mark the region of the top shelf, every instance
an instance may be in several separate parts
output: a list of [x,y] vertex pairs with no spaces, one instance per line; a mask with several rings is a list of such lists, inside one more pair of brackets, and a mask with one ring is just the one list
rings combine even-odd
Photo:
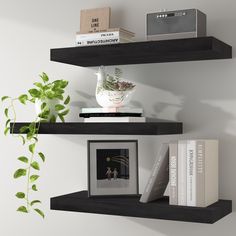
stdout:
[[201,60],[224,59],[232,58],[232,47],[229,45],[213,37],[203,37],[199,38],[180,39],[159,41],[147,41],[139,42],[104,45],[93,46],[77,47],[63,48],[51,49],[51,61],[59,62],[79,66],[88,67],[104,65],[118,65],[135,64],[154,63]]

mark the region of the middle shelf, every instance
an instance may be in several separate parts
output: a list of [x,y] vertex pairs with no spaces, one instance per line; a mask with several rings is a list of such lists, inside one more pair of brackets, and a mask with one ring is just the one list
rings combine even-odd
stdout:
[[[40,125],[39,134],[71,134],[84,135],[88,134],[99,135],[160,135],[183,134],[183,125],[181,122],[161,121],[156,122],[134,123],[80,123],[76,122],[62,123],[41,123]],[[20,133],[20,128],[26,125],[30,124],[26,122],[18,122],[14,124],[14,129],[13,133]],[[13,123],[11,123],[11,132],[12,128]]]

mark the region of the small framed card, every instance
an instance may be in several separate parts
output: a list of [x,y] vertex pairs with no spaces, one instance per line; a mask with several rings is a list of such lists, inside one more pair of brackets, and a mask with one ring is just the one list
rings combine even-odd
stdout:
[[109,27],[110,29],[110,21],[111,9],[110,7],[107,7],[103,8],[89,9],[81,10],[80,15],[80,33],[86,33],[101,32],[106,31]]
[[138,186],[138,141],[136,140],[89,140],[88,143],[88,191],[89,197],[96,196],[109,196],[132,195],[136,195],[139,193]]

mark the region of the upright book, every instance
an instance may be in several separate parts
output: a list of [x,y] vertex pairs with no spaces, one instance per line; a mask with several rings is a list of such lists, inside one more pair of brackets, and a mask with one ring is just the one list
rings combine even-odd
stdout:
[[169,178],[170,184],[169,195],[170,193],[169,200],[169,204],[172,205],[178,205],[178,143],[177,141],[175,142],[171,142],[169,145]]
[[152,201],[153,201],[162,197],[163,197],[165,191],[169,180],[169,148],[168,144],[162,144],[162,145],[152,169],[151,174],[147,183],[144,191],[140,199],[140,202],[145,203]]
[[187,206],[206,207],[214,203],[219,200],[218,193],[218,140],[189,140],[187,143]]

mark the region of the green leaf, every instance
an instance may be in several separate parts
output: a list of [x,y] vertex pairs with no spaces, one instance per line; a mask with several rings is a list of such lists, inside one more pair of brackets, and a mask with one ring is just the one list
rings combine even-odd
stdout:
[[55,106],[55,110],[58,111],[62,110],[66,107],[64,105],[58,104],[56,105]]
[[30,145],[29,146],[29,151],[33,154],[35,150],[35,143],[34,143]]
[[70,101],[70,96],[67,96],[67,97],[64,102],[65,105],[68,105]]
[[50,118],[50,123],[55,123],[56,122],[56,118],[55,115],[52,115]]
[[43,87],[44,87],[42,83],[36,82],[35,81],[34,85],[39,88],[43,89]]
[[24,136],[20,135],[19,136],[22,140],[22,141],[23,146],[26,142]]
[[44,218],[45,216],[43,212],[39,209],[35,208],[37,209],[34,209],[38,214]]
[[10,130],[9,126],[8,128],[7,126],[4,131],[4,135],[7,135]]
[[32,190],[34,191],[38,191],[37,187],[34,183],[34,185],[32,185]]
[[37,203],[41,203],[41,201],[39,200],[34,200],[29,204],[32,206]]
[[11,97],[7,96],[3,96],[1,99],[1,101],[3,101]]
[[38,153],[38,154],[42,160],[44,163],[45,161],[45,155],[41,152]]
[[68,114],[69,113],[69,109],[66,110],[60,113],[60,115],[64,116]]
[[69,82],[65,80],[60,80],[60,87],[63,88],[67,87],[67,86]]
[[18,198],[22,199],[25,198],[25,193],[21,192],[17,192],[15,196]]
[[40,98],[41,93],[40,92],[39,90],[35,89],[32,89],[28,90],[28,91],[33,98]]
[[27,126],[22,126],[20,129],[20,133],[26,133],[29,129],[29,127]]
[[11,120],[12,119],[7,119],[6,124],[5,122],[5,127],[7,127]]
[[24,156],[21,156],[17,159],[20,161],[25,162],[23,163],[28,163],[28,158]]
[[49,79],[47,74],[43,72],[40,76],[44,83],[45,83],[49,81]]
[[17,210],[17,211],[25,213],[28,213],[27,208],[24,206],[20,206]]
[[14,178],[18,178],[22,176],[26,176],[27,171],[25,170],[27,169],[20,169],[16,170],[14,174]]
[[31,167],[37,170],[40,170],[39,164],[35,161],[31,163]]
[[30,182],[32,182],[36,181],[39,177],[39,175],[31,175],[30,178]]
[[55,99],[56,98],[60,99],[58,100],[63,100],[63,96],[61,95],[56,95]]
[[22,104],[26,104],[27,99],[28,101],[28,96],[25,94],[21,95],[18,97],[18,99]]
[[65,122],[65,120],[63,116],[64,115],[58,114],[59,117],[62,122]]
[[45,108],[47,104],[44,102],[43,104],[42,102],[41,109],[41,110],[45,110],[43,109]]
[[9,109],[7,108],[5,108],[4,113],[7,118],[9,118],[8,115]]

